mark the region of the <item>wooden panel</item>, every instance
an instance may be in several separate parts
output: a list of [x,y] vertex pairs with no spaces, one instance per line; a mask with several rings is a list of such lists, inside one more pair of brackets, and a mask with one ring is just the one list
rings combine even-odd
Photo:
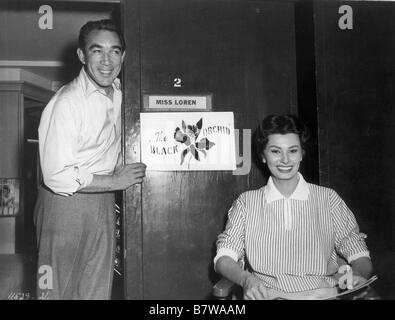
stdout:
[[[294,41],[293,10],[289,10],[290,4],[256,3],[246,4],[241,1],[189,1],[172,1],[172,5],[162,0],[142,1],[142,91],[146,93],[159,92],[179,94],[185,93],[202,92],[214,93],[213,103],[218,111],[231,109],[235,112],[245,112],[247,105],[260,103],[262,108],[276,110],[269,98],[276,99],[276,103],[296,109],[295,72],[295,61],[294,50],[289,50],[289,41]],[[182,88],[173,88],[174,78],[182,78]],[[273,36],[274,29],[279,36]],[[282,15],[277,12],[285,9]],[[280,88],[277,83],[283,84]],[[284,41],[285,36],[288,41]]]
[[1,159],[0,164],[0,177],[4,177],[15,178],[20,177],[19,158],[20,149],[19,145],[20,131],[20,100],[21,94],[15,91],[9,92],[0,91],[0,137],[1,135],[0,144]]
[[[139,115],[140,109],[140,49],[139,45],[140,41],[139,4],[138,0],[124,1],[123,7],[124,19],[124,34],[127,44],[127,53],[125,58],[123,75],[124,79],[124,130],[123,139],[125,163],[131,163],[140,161],[139,145],[140,137],[140,119]],[[123,210],[125,214],[124,221],[126,255],[125,264],[125,295],[126,299],[142,299],[143,295],[142,240],[142,227],[141,186],[134,186],[124,193],[124,206]]]
[[394,62],[395,50],[395,26],[392,21],[395,14],[395,3],[378,2],[346,2],[353,8],[353,30],[339,30],[338,25],[338,7],[344,3],[333,3],[326,1],[315,4],[317,63],[317,84],[318,100],[321,180],[323,184],[333,187],[344,199],[356,216],[362,231],[368,234],[368,242],[375,269],[381,279],[378,283],[382,295],[394,298],[394,276],[392,271],[395,264],[395,216],[392,211],[395,206],[395,179],[393,137],[395,133],[394,85],[395,79],[395,66]]
[[33,214],[38,192],[38,185],[40,184],[39,159],[38,142],[33,142],[34,140],[38,140],[38,127],[42,112],[46,104],[45,103],[25,98],[24,101],[24,121],[23,158],[22,162],[23,190],[21,197],[23,196],[23,216],[17,218],[17,227],[16,248],[17,252],[26,252],[30,253],[36,251],[36,232],[33,220]]
[[[16,91],[0,91],[0,173],[0,178],[19,178],[20,176],[19,160],[20,148],[19,142],[20,134],[19,117],[20,119],[20,93]],[[0,221],[0,254],[15,253],[15,217],[6,218],[1,216]]]
[[14,254],[15,252],[15,218],[13,217],[1,217],[0,222],[0,255],[7,254]]
[[[125,31],[128,48],[132,48],[132,54],[126,62],[125,75],[125,138],[127,161],[139,158],[132,150],[139,137],[139,119],[138,113],[142,100],[141,93],[184,94],[213,94],[213,111],[234,111],[236,128],[241,130],[255,127],[260,119],[270,113],[297,112],[293,5],[288,3],[229,1],[177,1],[151,0],[140,2],[141,28],[136,26],[138,6],[125,3]],[[229,172],[149,172],[141,192],[135,189],[127,193],[126,203],[127,229],[127,297],[150,299],[201,299],[209,297],[212,284],[218,279],[213,270],[212,260],[215,254],[215,238],[224,228],[227,211],[234,200],[244,190],[260,186],[265,181],[254,166],[249,175],[237,176]],[[140,30],[141,48],[140,57],[136,52],[138,30]],[[182,88],[175,88],[172,81],[177,77],[182,79]],[[141,72],[141,92],[138,91],[140,77]],[[142,211],[138,206],[142,196]],[[141,61],[141,70],[137,68]]]

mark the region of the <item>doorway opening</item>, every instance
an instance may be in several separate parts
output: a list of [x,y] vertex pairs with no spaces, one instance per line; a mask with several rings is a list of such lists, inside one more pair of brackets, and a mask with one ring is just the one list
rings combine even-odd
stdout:
[[[0,2],[0,48],[0,83],[12,83],[16,81],[14,75],[19,74],[17,81],[50,93],[46,101],[32,97],[28,94],[22,95],[23,102],[19,120],[19,139],[10,140],[19,154],[19,161],[15,165],[21,185],[20,200],[20,214],[15,218],[14,227],[9,237],[14,246],[12,250],[0,253],[0,283],[8,284],[1,289],[10,293],[23,293],[22,299],[35,299],[37,245],[33,215],[37,194],[37,189],[42,179],[39,162],[38,149],[38,127],[42,111],[51,96],[62,86],[77,76],[81,68],[76,52],[80,27],[88,21],[110,18],[121,26],[121,3],[112,1],[59,1],[47,3],[39,1],[19,0],[8,0]],[[123,193],[116,193],[117,208],[113,210],[116,217],[116,252],[112,299],[124,299],[123,218]],[[52,28],[43,28],[39,19],[50,12],[52,20]],[[0,176],[9,176],[6,169],[0,168]],[[0,228],[7,220],[0,217]],[[20,270],[20,272],[11,272],[11,270]],[[14,295],[11,299],[20,298]],[[42,11],[44,4],[46,11]]]

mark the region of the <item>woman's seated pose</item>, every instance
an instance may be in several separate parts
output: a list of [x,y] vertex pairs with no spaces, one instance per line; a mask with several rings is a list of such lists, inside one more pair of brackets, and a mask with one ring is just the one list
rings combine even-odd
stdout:
[[[260,160],[267,165],[271,175],[266,185],[258,189],[242,193],[234,202],[228,213],[228,221],[225,229],[217,238],[217,254],[214,260],[215,271],[243,287],[244,299],[325,299],[336,294],[339,277],[338,270],[338,256],[344,258],[352,268],[353,285],[363,284],[373,271],[368,249],[364,240],[366,236],[360,232],[355,217],[345,203],[334,190],[306,182],[299,172],[299,167],[304,155],[304,147],[308,137],[307,128],[293,115],[272,115],[265,118],[256,130],[254,136],[255,149]],[[239,261],[248,261],[249,268],[244,270]]]

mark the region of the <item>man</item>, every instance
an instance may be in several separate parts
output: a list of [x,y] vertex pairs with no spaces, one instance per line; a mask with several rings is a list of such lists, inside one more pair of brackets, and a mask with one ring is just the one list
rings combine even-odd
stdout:
[[40,161],[45,185],[40,189],[35,211],[39,252],[38,267],[38,299],[109,299],[111,294],[114,254],[114,205],[114,190],[122,190],[142,182],[145,175],[145,165],[141,163],[122,165],[120,160],[121,140],[121,105],[122,95],[117,77],[120,72],[125,53],[125,43],[122,34],[111,20],[90,21],[80,29],[78,55],[83,66],[78,77],[57,92],[43,111],[39,128],[39,141]]

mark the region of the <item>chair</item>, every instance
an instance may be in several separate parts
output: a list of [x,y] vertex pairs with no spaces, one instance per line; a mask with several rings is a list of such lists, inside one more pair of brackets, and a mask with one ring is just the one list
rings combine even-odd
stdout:
[[[215,300],[241,300],[243,297],[243,291],[241,287],[229,280],[224,277],[212,286],[212,294]],[[335,298],[338,300],[381,300],[381,298],[374,289],[372,285],[370,285],[362,289],[346,295]],[[342,258],[338,258],[338,262],[339,266],[346,263]]]
[[[221,278],[213,287],[212,292],[214,299],[221,300],[241,300],[243,295],[242,294],[242,288],[229,280],[225,278]],[[361,291],[357,291],[355,294],[351,293],[346,296],[337,298],[339,300],[381,300],[381,298],[374,289],[371,285],[369,285]]]

